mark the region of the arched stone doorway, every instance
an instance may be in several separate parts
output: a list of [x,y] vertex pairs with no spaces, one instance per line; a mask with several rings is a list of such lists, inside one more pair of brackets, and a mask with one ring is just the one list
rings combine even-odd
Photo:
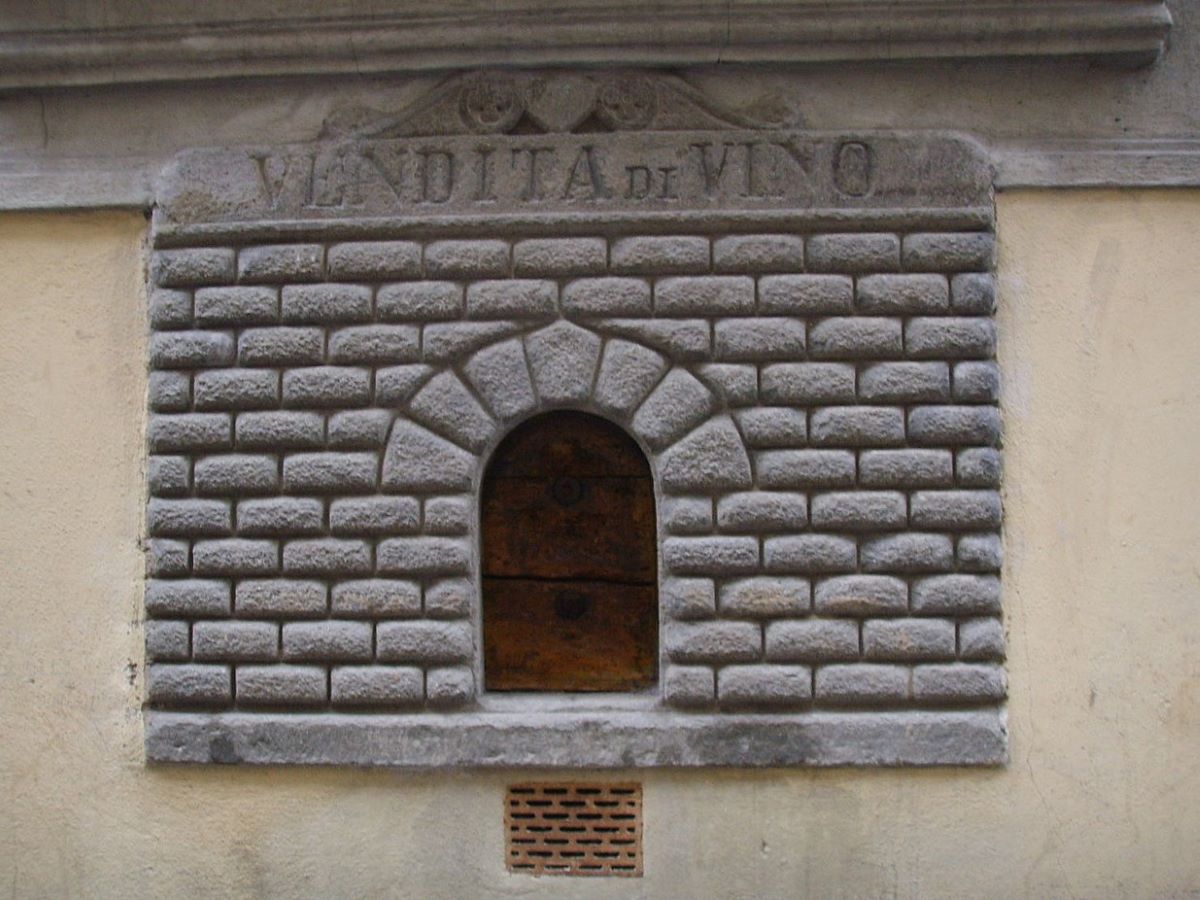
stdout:
[[485,473],[481,498],[482,592],[485,689],[496,691],[633,691],[652,686],[657,680],[658,635],[656,533],[653,484],[650,467],[640,448],[621,428],[601,418],[581,412],[559,411],[536,416],[514,429],[497,448]]

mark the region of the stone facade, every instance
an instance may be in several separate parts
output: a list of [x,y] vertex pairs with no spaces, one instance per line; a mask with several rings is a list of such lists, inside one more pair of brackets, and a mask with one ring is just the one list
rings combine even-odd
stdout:
[[[689,764],[992,763],[1004,760],[1004,677],[1000,602],[1000,436],[988,170],[968,144],[947,137],[779,134],[735,129],[648,78],[618,96],[575,88],[583,105],[533,104],[528,86],[486,97],[497,118],[472,118],[479,82],[456,82],[408,122],[334,146],[199,153],[182,158],[164,183],[152,267],[147,616],[152,759],[445,764]],[[516,423],[553,408],[590,411],[621,424],[650,459],[658,496],[661,662],[658,692],[607,701],[606,710],[535,700],[515,711],[480,690],[477,493],[489,453]],[[421,120],[491,125],[489,137],[423,142]],[[543,130],[537,141],[504,133],[530,118]],[[570,132],[597,116],[612,134]]]

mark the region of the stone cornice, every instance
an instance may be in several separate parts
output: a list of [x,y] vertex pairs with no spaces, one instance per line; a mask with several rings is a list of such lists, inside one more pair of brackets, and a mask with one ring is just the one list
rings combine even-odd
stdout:
[[787,2],[674,2],[663,4],[563,3],[553,10],[529,0],[500,9],[428,11],[419,9],[404,15],[221,21],[221,3],[193,23],[83,29],[0,30],[0,90],[243,77],[430,70],[485,65],[605,64],[672,66],[723,63],[771,63],[1012,57],[1085,57],[1131,64],[1151,62],[1161,53],[1173,21],[1163,0],[1017,0],[1005,3],[928,0],[899,4],[890,0],[791,0]]

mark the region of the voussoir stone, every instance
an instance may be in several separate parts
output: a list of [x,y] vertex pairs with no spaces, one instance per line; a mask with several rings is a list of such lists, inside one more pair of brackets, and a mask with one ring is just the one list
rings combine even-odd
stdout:
[[566,322],[558,322],[525,337],[526,352],[532,371],[538,394],[543,401],[551,403],[586,400],[591,394],[594,373],[599,362],[602,340],[596,334]]
[[382,485],[387,490],[404,491],[463,490],[470,487],[476,462],[473,455],[447,440],[412,422],[399,421],[394,425],[384,456],[382,470]]
[[709,420],[663,452],[659,459],[659,473],[664,490],[672,493],[707,492],[748,488],[752,481],[750,462],[740,435],[729,416],[721,416]]

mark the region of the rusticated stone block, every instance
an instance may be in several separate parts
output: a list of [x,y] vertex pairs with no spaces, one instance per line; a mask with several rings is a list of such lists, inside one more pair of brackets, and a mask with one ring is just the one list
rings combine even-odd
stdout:
[[464,540],[438,537],[407,537],[390,539],[379,542],[377,549],[379,571],[388,574],[415,575],[452,575],[467,574],[470,566],[470,552]]
[[287,285],[282,288],[281,318],[284,323],[295,324],[313,324],[352,323],[369,321],[372,315],[371,289],[365,285],[342,284],[317,284],[313,285]]
[[720,498],[717,507],[717,520],[719,528],[724,532],[741,533],[794,531],[804,526],[807,520],[807,497],[803,494],[784,492],[756,491],[730,494]]
[[371,623],[332,620],[317,622],[287,623],[282,628],[282,654],[284,659],[295,661],[342,661],[369,660],[372,655],[372,627]]
[[237,667],[236,676],[237,705],[248,707],[306,708],[323,706],[328,700],[327,677],[325,668],[317,666],[281,665],[243,665]]
[[173,456],[151,455],[148,461],[148,485],[151,495],[158,497],[174,497],[187,494],[191,486],[191,468],[190,459],[185,456]]
[[235,346],[233,335],[222,331],[173,331],[153,333],[150,340],[150,362],[153,367],[162,369],[183,368],[230,365],[234,360]]
[[900,263],[900,238],[891,234],[832,234],[811,236],[807,242],[807,265],[809,270],[815,272],[842,272],[846,273],[885,272],[898,271]]
[[510,248],[508,242],[499,240],[446,240],[428,244],[425,248],[425,262],[426,274],[433,277],[463,278],[468,277],[491,277],[508,275],[510,267]]
[[782,448],[797,447],[803,445],[807,437],[807,417],[803,410],[784,407],[763,406],[738,411],[735,416],[747,446],[755,448]]
[[802,363],[781,363],[765,366],[762,371],[762,395],[765,402],[806,406],[826,403],[855,402],[855,369],[853,365],[841,363],[806,362]]
[[330,362],[346,365],[379,365],[417,361],[420,356],[418,328],[411,325],[377,325],[346,326],[330,333],[328,344],[328,354]]
[[422,670],[418,667],[373,665],[369,666],[334,666],[330,673],[331,703],[336,708],[397,707],[418,705],[424,701],[424,678]]
[[379,496],[375,497],[347,498],[332,500],[329,510],[329,527],[334,534],[375,534],[415,532],[420,526],[420,507],[415,498],[403,497]]
[[145,603],[148,614],[154,617],[205,617],[228,616],[231,610],[231,590],[229,581],[209,579],[157,580],[153,579],[147,582],[145,594]]
[[949,574],[916,579],[912,589],[912,611],[923,614],[972,615],[995,614],[999,612],[999,581],[995,576],[985,575]]
[[219,665],[155,663],[148,666],[147,689],[148,699],[152,705],[220,707],[229,705],[233,699],[231,670],[229,666]]
[[555,282],[547,280],[532,280],[510,279],[505,280],[473,282],[468,286],[466,294],[466,315],[473,319],[542,319],[553,317],[556,311],[558,289]]
[[676,622],[667,624],[664,629],[664,640],[667,653],[672,661],[685,663],[696,662],[721,663],[752,661],[760,657],[762,644],[761,627],[757,624],[742,622],[713,621],[709,622]]
[[891,661],[941,660],[954,658],[956,651],[956,627],[952,619],[914,619],[867,620],[862,627],[863,651],[865,659]]
[[755,303],[755,285],[752,278],[740,276],[701,276],[664,278],[657,281],[654,288],[654,306],[657,315],[672,316],[748,314],[753,311]]
[[161,250],[154,254],[151,263],[152,281],[163,287],[188,287],[198,285],[231,283],[235,276],[235,251],[228,248],[190,248],[175,250]]
[[865,540],[861,549],[861,560],[864,571],[908,573],[946,571],[953,566],[953,548],[951,539],[948,535],[913,532],[904,532],[897,534]]
[[908,607],[908,585],[900,578],[875,575],[856,575],[823,579],[817,583],[815,591],[815,610],[824,615],[851,616],[870,616],[904,614]]
[[959,654],[964,660],[983,661],[999,660],[1004,658],[1005,646],[1003,627],[998,619],[990,617],[962,620],[958,627],[958,640]]
[[514,273],[518,276],[559,276],[600,274],[605,271],[607,263],[607,242],[602,238],[584,237],[580,238],[551,238],[529,239],[517,242],[513,248]]
[[381,320],[393,322],[414,322],[456,318],[462,315],[464,307],[464,288],[458,283],[446,281],[421,281],[386,285],[379,288],[376,299],[377,312]]
[[610,316],[650,316],[652,308],[652,293],[650,283],[641,279],[621,277],[579,279],[570,282],[563,289],[562,303],[564,312],[570,315],[585,317]]
[[421,608],[421,590],[419,584],[413,581],[390,579],[365,579],[339,582],[333,586],[331,594],[331,607],[333,614],[346,617],[368,617],[372,618],[409,617],[419,615]]
[[818,703],[832,705],[863,706],[888,706],[904,702],[909,696],[909,669],[903,666],[872,664],[836,664],[817,667],[815,678],[815,697]]
[[950,305],[949,284],[943,275],[882,274],[865,276],[858,279],[856,291],[859,312],[873,315],[903,315],[941,313],[948,312]]
[[720,608],[722,615],[734,618],[770,618],[804,614],[809,610],[811,603],[811,587],[806,579],[761,576],[726,582],[720,590]]
[[192,642],[194,658],[199,661],[253,662],[274,660],[278,655],[279,627],[276,623],[239,621],[227,622],[204,621],[193,625]]
[[855,458],[853,452],[844,450],[773,450],[756,453],[756,466],[761,486],[774,489],[852,487],[855,482]]
[[910,271],[958,271],[990,268],[993,262],[994,240],[990,233],[920,233],[906,235],[903,242],[902,260],[905,268]]
[[279,571],[279,548],[277,542],[268,540],[240,538],[221,539],[196,541],[193,546],[192,557],[193,571],[198,575],[265,575]]
[[474,647],[474,640],[469,624],[456,622],[408,621],[404,622],[383,622],[378,625],[376,637],[378,659],[388,662],[442,663],[460,663],[470,660]]
[[206,456],[197,460],[194,466],[194,479],[197,492],[203,495],[232,495],[274,493],[279,488],[279,464],[274,456],[243,454],[229,454],[217,456]]
[[824,319],[812,325],[809,330],[809,353],[813,359],[871,359],[898,356],[903,353],[903,339],[900,319],[889,318],[839,317]]
[[173,620],[148,621],[144,624],[146,657],[149,662],[169,662],[186,661],[190,654],[190,631],[188,622]]
[[804,316],[849,314],[852,310],[854,291],[852,278],[839,275],[770,275],[758,279],[759,312],[766,314]]
[[279,316],[279,296],[276,288],[244,287],[221,287],[201,288],[194,293],[194,316],[197,325],[204,327],[263,325],[275,322]]
[[857,548],[854,540],[839,535],[811,533],[790,536],[770,537],[764,543],[763,554],[766,571],[774,573],[823,573],[853,571],[856,564]]
[[659,590],[660,601],[666,614],[681,621],[710,618],[716,615],[716,592],[713,580],[705,578],[667,578],[662,580]]
[[371,568],[371,548],[365,541],[348,539],[321,538],[317,539],[288,541],[283,547],[283,571],[288,574],[326,576],[348,576],[368,574]]
[[774,662],[829,662],[855,660],[859,655],[859,627],[856,622],[845,619],[812,619],[796,621],[778,621],[767,624],[765,634],[765,658]]
[[759,564],[759,550],[757,538],[749,537],[674,537],[664,540],[662,548],[663,561],[668,569],[676,574],[717,575],[733,575],[753,571]]
[[300,449],[321,447],[325,439],[325,418],[317,412],[270,411],[255,413],[242,413],[237,416],[236,427],[236,443],[239,449]]
[[760,665],[736,665],[723,667],[718,671],[717,690],[719,705],[728,708],[787,708],[805,704],[812,700],[812,672],[807,666],[764,664]]
[[193,313],[192,294],[187,291],[179,290],[157,289],[151,291],[149,302],[149,315],[151,327],[157,330],[167,330],[175,328],[189,328],[193,322]]
[[438,666],[426,670],[426,692],[428,705],[435,709],[450,709],[462,706],[470,702],[475,697],[475,682],[473,670],[466,666]]
[[174,499],[151,498],[148,505],[148,522],[150,534],[157,536],[173,536],[186,537],[223,535],[230,533],[232,520],[230,504],[224,500]]
[[322,276],[324,267],[324,248],[318,244],[282,244],[267,246],[256,246],[244,248],[238,252],[238,279],[245,283],[278,283],[319,280]]
[[368,241],[335,244],[327,250],[328,276],[334,280],[366,280],[419,277],[421,271],[422,249],[419,243],[408,241]]
[[827,407],[815,410],[810,417],[810,439],[813,445],[863,447],[892,446],[903,444],[905,437],[905,430],[903,410],[893,407],[880,407],[861,406],[857,407]]
[[996,702],[1004,699],[1006,692],[1006,680],[1003,671],[998,665],[957,664],[916,666],[913,671],[913,695],[916,702],[934,704],[954,704]]
[[665,704],[682,709],[696,709],[711,706],[715,698],[715,681],[713,668],[706,666],[684,665],[672,665],[667,668],[663,681],[663,697]]
[[710,248],[708,239],[702,237],[649,236],[624,238],[614,241],[611,250],[611,268],[613,272],[639,274],[678,274],[707,272],[710,262]]
[[719,359],[761,362],[770,359],[796,359],[804,354],[806,329],[803,320],[790,318],[763,318],[722,319],[715,323],[715,341],[716,355]]
[[801,236],[784,234],[765,234],[761,235],[731,235],[714,240],[712,250],[714,269],[719,272],[754,273],[800,271],[804,264],[804,247]]
[[328,608],[328,589],[322,581],[297,579],[242,579],[237,582],[234,604],[238,616],[249,618],[308,618],[325,616]]

